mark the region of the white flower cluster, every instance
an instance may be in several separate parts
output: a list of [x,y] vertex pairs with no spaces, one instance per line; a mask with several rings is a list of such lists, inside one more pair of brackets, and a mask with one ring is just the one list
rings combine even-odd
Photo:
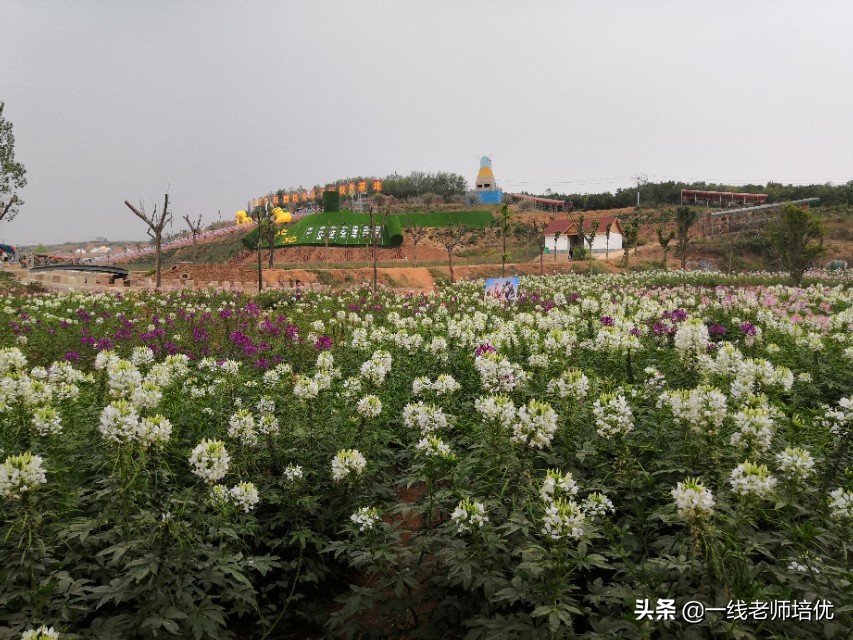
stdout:
[[114,400],[101,411],[99,430],[105,439],[111,442],[119,444],[132,442],[136,439],[139,417],[135,406],[126,400]]
[[168,442],[171,436],[172,430],[172,423],[162,415],[158,414],[153,416],[142,418],[137,425],[135,440],[141,443],[144,447],[157,446],[161,446]]
[[440,374],[434,382],[427,377],[418,377],[413,382],[412,389],[413,395],[418,396],[427,393],[433,393],[438,396],[451,395],[461,389],[461,385],[449,374]]
[[525,382],[530,376],[519,365],[515,364],[493,352],[487,352],[475,358],[474,364],[480,375],[483,388],[490,393],[508,393]]
[[358,527],[359,531],[363,532],[374,529],[372,528],[381,521],[379,510],[375,507],[362,507],[350,516],[350,520]]
[[485,420],[497,423],[504,427],[508,427],[512,425],[516,419],[517,414],[517,410],[511,399],[505,395],[498,395],[494,396],[481,397],[476,400],[474,405],[476,410],[482,415]]
[[726,396],[718,389],[709,385],[701,385],[691,390],[674,390],[663,393],[660,398],[660,404],[665,404],[669,407],[677,421],[684,426],[689,426],[692,431],[708,435],[716,434],[725,419],[728,409]]
[[768,450],[772,444],[774,422],[770,412],[764,407],[745,407],[733,416],[738,430],[732,434],[730,441],[732,445],[744,448],[755,453],[762,453]]
[[768,496],[771,492],[777,481],[770,473],[766,465],[759,465],[750,461],[747,461],[737,466],[733,471],[730,478],[730,482],[733,492],[742,497],[750,497],[763,498]]
[[851,425],[853,425],[853,397],[844,397],[839,400],[837,407],[827,407],[821,423],[828,428],[833,435],[842,436],[849,432]]
[[304,474],[302,466],[298,465],[288,464],[283,473],[285,479],[290,482],[294,482],[300,480],[304,478]]
[[115,357],[107,360],[105,366],[107,380],[107,384],[110,394],[114,398],[130,397],[134,390],[141,386],[143,379],[142,375],[132,362]]
[[317,379],[300,374],[295,376],[293,386],[293,392],[295,396],[301,400],[308,400],[316,398],[320,391],[320,385]]
[[255,419],[251,411],[247,409],[240,409],[231,416],[229,420],[229,424],[227,432],[228,436],[239,441],[246,446],[254,446],[258,440],[258,434]]
[[596,420],[596,431],[602,437],[609,439],[613,437],[624,436],[634,429],[632,410],[623,394],[608,393],[602,395],[593,405],[593,414]]
[[603,517],[608,513],[615,513],[615,508],[611,500],[605,494],[598,492],[593,492],[586,497],[580,506],[588,518],[594,518]]
[[706,351],[710,338],[707,327],[701,319],[697,318],[691,318],[682,323],[676,332],[674,340],[674,345],[676,349],[683,358],[697,357]]
[[259,495],[256,486],[250,482],[241,482],[229,489],[229,495],[232,502],[236,507],[247,513],[255,507],[259,501]]
[[549,394],[556,394],[562,398],[570,398],[576,401],[581,401],[585,399],[589,390],[590,384],[588,379],[581,370],[574,369],[570,369],[563,372],[559,378],[549,381],[547,389]]
[[22,633],[21,640],[59,640],[60,634],[52,627],[47,627],[45,624],[35,629],[30,629]]
[[671,491],[679,514],[684,519],[690,523],[695,523],[711,516],[714,510],[715,500],[711,491],[702,485],[701,481],[697,478],[689,478],[683,482],[679,482],[676,488]]
[[837,520],[846,521],[853,520],[853,491],[846,491],[842,488],[837,488],[830,493],[830,501],[829,506],[831,513],[831,517]]
[[418,428],[424,435],[439,430],[446,429],[448,425],[448,419],[441,408],[433,404],[425,404],[422,400],[415,403],[410,403],[405,406],[403,412],[403,420],[405,425],[409,428]]
[[788,447],[784,451],[777,454],[776,458],[780,471],[786,476],[794,480],[802,481],[812,474],[815,463],[813,458],[808,451],[798,447],[794,448]]
[[18,347],[9,347],[5,348],[0,348],[0,374],[4,375],[14,371],[23,371],[27,364],[27,359],[23,352]]
[[465,498],[458,503],[456,508],[451,514],[451,518],[457,528],[457,533],[467,533],[482,528],[489,519],[485,512],[485,507],[481,502],[472,501],[468,498]]
[[579,539],[583,536],[586,514],[576,502],[558,498],[546,506],[542,529],[543,534],[554,540],[558,540],[566,538]]
[[332,477],[337,483],[351,475],[360,476],[364,471],[366,467],[366,460],[362,454],[357,450],[353,449],[339,450],[332,461]]
[[154,352],[149,347],[143,346],[133,348],[130,361],[136,367],[146,366],[153,363],[155,358]]
[[513,434],[510,440],[517,444],[526,444],[533,448],[542,449],[549,446],[557,429],[557,415],[550,405],[536,400],[531,400],[527,405],[520,408],[517,413],[517,419],[513,426]]
[[60,417],[56,409],[49,406],[43,406],[41,407],[36,407],[33,412],[32,424],[39,436],[59,435],[62,430],[62,425]]
[[540,496],[544,502],[553,502],[558,491],[564,495],[569,496],[575,496],[578,492],[579,488],[570,471],[564,474],[556,470],[549,469],[540,489]]
[[416,449],[428,457],[433,458],[438,458],[449,461],[453,461],[456,457],[449,446],[440,438],[432,434],[428,434],[417,443]]
[[358,414],[363,417],[369,419],[375,418],[379,416],[382,410],[382,402],[376,395],[367,395],[360,399],[357,404],[356,407]]
[[47,482],[46,475],[43,465],[43,459],[39,456],[27,452],[22,454],[7,457],[0,467],[0,496],[11,499],[20,499],[25,493],[35,490],[39,485]]
[[373,385],[377,387],[382,385],[392,366],[392,356],[386,351],[378,350],[373,353],[370,359],[365,362],[361,365],[360,372],[361,377]]
[[193,472],[207,482],[216,482],[222,479],[228,472],[230,457],[223,442],[218,440],[203,439],[201,443],[194,448],[189,461],[193,468]]

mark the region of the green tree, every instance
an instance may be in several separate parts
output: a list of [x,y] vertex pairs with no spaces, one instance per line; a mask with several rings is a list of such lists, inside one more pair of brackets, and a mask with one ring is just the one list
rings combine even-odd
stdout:
[[805,272],[813,261],[825,251],[822,241],[823,237],[823,231],[818,219],[807,211],[794,205],[786,205],[782,210],[779,216],[770,227],[770,235],[772,244],[781,261],[782,266],[790,275],[794,285],[799,286]]
[[635,216],[627,220],[623,226],[624,238],[623,268],[627,269],[629,260],[629,252],[632,245],[635,249],[635,254],[639,233],[639,223]]
[[3,117],[4,103],[0,101],[0,220],[6,219],[11,221],[19,212],[19,207],[24,204],[16,192],[26,186],[26,171],[23,164],[15,161],[14,152],[14,137],[12,129],[12,124]]
[[698,213],[693,209],[687,206],[679,206],[676,210],[677,234],[679,248],[681,256],[681,267],[683,271],[686,267],[686,252],[689,241],[689,231],[698,218]]
[[672,240],[676,237],[676,233],[671,230],[667,236],[662,225],[659,225],[656,229],[656,231],[659,243],[663,250],[663,265],[666,270],[667,264],[669,246]]

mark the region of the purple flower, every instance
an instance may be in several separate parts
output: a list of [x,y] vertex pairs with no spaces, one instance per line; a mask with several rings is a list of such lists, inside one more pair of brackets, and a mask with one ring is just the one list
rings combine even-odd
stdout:
[[95,343],[95,348],[100,351],[112,350],[115,344],[108,338],[102,338]]
[[486,353],[496,353],[497,351],[495,347],[488,343],[483,343],[477,348],[475,353],[475,357],[479,357]]
[[299,335],[299,329],[294,325],[288,324],[285,329],[285,336],[290,339],[294,340],[298,339]]
[[745,335],[749,336],[753,336],[757,335],[757,328],[752,324],[748,322],[744,322],[739,327],[741,332]]
[[65,353],[64,359],[69,362],[74,362],[79,360],[80,359],[80,355],[78,352],[74,351],[69,351]]
[[600,322],[602,326],[606,326],[609,327],[614,326],[614,318],[613,318],[609,316],[604,316],[600,318]]
[[708,328],[709,334],[712,336],[722,336],[726,334],[726,330],[725,326],[716,323],[712,323]]
[[321,351],[328,350],[332,348],[332,339],[328,336],[324,335],[319,337],[316,341],[314,346],[316,350]]

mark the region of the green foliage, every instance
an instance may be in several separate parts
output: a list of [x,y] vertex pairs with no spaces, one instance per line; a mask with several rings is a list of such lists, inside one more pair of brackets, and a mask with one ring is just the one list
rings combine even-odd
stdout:
[[794,284],[799,286],[805,272],[821,254],[825,252],[822,227],[818,219],[807,211],[793,205],[783,207],[781,213],[772,223],[770,229],[771,241],[784,269],[789,273]]
[[12,123],[3,116],[5,104],[0,101],[0,220],[11,220],[19,213],[20,207],[25,203],[20,198],[17,192],[24,188],[27,183],[25,166],[15,160],[14,147],[15,143]]
[[690,207],[686,206],[679,206],[676,211],[675,215],[675,219],[677,226],[677,234],[679,249],[681,257],[681,268],[685,270],[686,264],[686,256],[687,246],[689,242],[689,230],[694,225],[698,218],[698,212]]
[[331,191],[323,190],[323,208],[324,212],[340,212],[340,194],[336,191]]

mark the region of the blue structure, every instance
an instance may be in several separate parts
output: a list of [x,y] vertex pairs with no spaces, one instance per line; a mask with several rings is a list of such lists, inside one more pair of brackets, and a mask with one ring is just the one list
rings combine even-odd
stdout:
[[474,193],[482,204],[501,204],[503,197],[502,191],[496,183],[492,169],[491,159],[486,156],[480,158],[480,167],[475,185],[475,189]]

